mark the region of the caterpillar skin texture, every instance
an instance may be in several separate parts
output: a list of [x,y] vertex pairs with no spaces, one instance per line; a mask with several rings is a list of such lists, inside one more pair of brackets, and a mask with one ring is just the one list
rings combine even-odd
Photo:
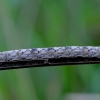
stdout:
[[40,48],[26,49],[14,50],[2,52],[0,52],[0,62],[10,62],[25,61],[37,60],[50,59],[65,58],[74,58],[78,57],[87,58],[94,58],[94,57],[99,59],[100,57],[100,47],[98,46],[99,47],[87,46],[67,46],[65,47],[58,47],[44,48]]

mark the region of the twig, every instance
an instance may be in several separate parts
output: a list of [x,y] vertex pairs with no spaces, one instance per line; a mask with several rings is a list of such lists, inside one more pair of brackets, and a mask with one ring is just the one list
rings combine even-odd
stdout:
[[63,65],[81,64],[87,64],[100,63],[100,47],[86,46],[67,46],[65,47],[59,47],[43,48],[38,48],[28,49],[14,50],[10,51],[0,52],[0,70],[13,69],[20,68],[37,67],[46,66]]

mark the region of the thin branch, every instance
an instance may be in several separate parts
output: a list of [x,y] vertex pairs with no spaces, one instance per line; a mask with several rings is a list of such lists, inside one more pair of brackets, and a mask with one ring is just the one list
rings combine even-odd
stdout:
[[59,47],[43,48],[38,48],[28,49],[14,50],[10,51],[0,52],[0,70],[13,69],[20,68],[37,67],[46,66],[63,65],[81,64],[87,64],[100,63],[100,47],[86,46],[67,46],[65,47]]

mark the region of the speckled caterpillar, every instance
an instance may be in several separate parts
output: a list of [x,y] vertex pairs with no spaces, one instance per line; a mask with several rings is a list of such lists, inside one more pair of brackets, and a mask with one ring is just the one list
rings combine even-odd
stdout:
[[[100,61],[100,47],[98,46],[99,47],[87,46],[67,46],[65,47],[58,47],[44,48],[40,48],[26,49],[14,50],[10,51],[0,52],[0,60],[1,66],[5,68],[5,67],[9,66],[10,68],[10,63],[11,65],[12,63],[11,68],[14,67],[18,67],[23,66],[21,67],[28,66],[44,66],[59,65],[72,64],[89,63],[99,63]],[[26,63],[27,61],[27,65]]]

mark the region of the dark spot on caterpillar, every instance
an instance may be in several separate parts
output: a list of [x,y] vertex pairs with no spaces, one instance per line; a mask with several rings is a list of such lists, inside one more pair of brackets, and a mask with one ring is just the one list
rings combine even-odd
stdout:
[[33,53],[37,51],[36,47],[35,49],[34,47],[31,51],[31,53]]

